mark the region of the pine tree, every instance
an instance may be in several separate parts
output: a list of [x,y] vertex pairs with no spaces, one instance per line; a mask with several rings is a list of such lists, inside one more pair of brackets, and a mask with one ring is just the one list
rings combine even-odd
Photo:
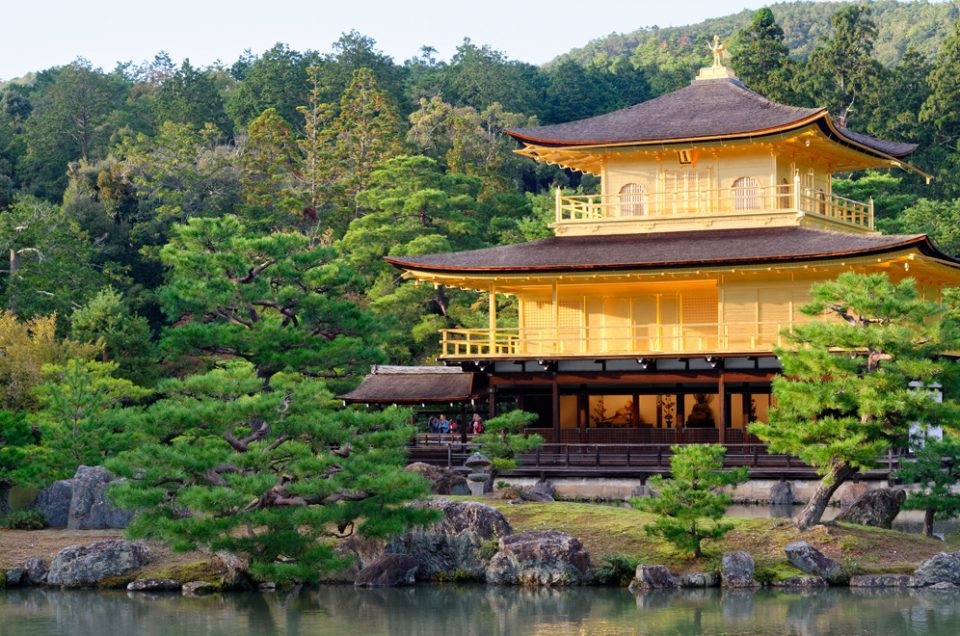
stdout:
[[960,441],[953,437],[947,436],[940,440],[929,438],[922,440],[922,447],[916,451],[915,461],[902,463],[898,471],[898,478],[911,487],[903,507],[909,510],[924,510],[923,533],[927,536],[933,536],[933,524],[935,519],[950,519],[960,514],[960,495],[954,491],[954,487],[960,480]]
[[372,316],[359,308],[348,294],[347,285],[352,274],[340,263],[335,262],[337,254],[314,225],[302,231],[293,228],[261,235],[250,231],[235,215],[217,219],[193,218],[188,224],[175,227],[172,240],[162,251],[163,263],[172,269],[168,283],[160,294],[169,317],[180,324],[166,333],[165,346],[171,351],[187,355],[226,356],[249,360],[265,380],[278,371],[290,369],[314,376],[342,380],[352,378],[380,359]]
[[[719,445],[673,445],[671,460],[671,479],[666,480],[660,475],[655,476],[647,483],[656,493],[656,497],[631,499],[631,504],[641,510],[661,515],[655,522],[644,527],[646,533],[664,538],[679,549],[690,552],[698,559],[702,554],[701,542],[705,539],[719,539],[732,529],[732,525],[719,522],[731,500],[730,495],[721,493],[721,488],[744,482],[748,479],[748,471],[746,467],[725,471],[723,467],[726,449]],[[711,520],[710,526],[702,524],[703,519]]]
[[942,307],[921,297],[912,278],[893,283],[883,274],[858,274],[848,271],[833,281],[812,286],[810,303],[800,309],[805,315],[823,318],[795,326],[786,336],[789,347],[776,349],[784,374],[772,380],[776,405],[770,410],[769,423],[752,423],[749,430],[770,445],[770,452],[792,454],[819,471],[823,479],[795,523],[802,529],[818,524],[834,491],[857,471],[871,469],[888,449],[907,447],[910,423],[956,422],[960,413],[952,399],[937,404],[925,391],[910,387],[913,382],[922,386],[945,385],[956,374],[956,365],[942,357],[944,352],[956,350],[960,344],[955,320],[941,319]]
[[266,384],[253,365],[240,361],[226,362],[206,373],[164,382],[158,388],[163,397],[140,416],[129,419],[131,429],[154,440],[107,462],[107,466],[127,480],[111,488],[110,495],[121,506],[139,512],[128,529],[129,536],[158,538],[178,549],[229,550],[250,559],[252,573],[262,580],[316,582],[321,572],[347,564],[334,553],[335,540],[357,533],[364,537],[386,537],[434,518],[432,512],[403,505],[409,500],[427,495],[427,483],[419,476],[404,470],[406,443],[410,437],[409,414],[395,408],[374,412],[336,409],[337,403],[322,381],[294,373],[273,374]]
[[474,437],[473,442],[480,445],[492,461],[494,470],[503,471],[515,469],[518,464],[517,455],[534,451],[544,443],[541,435],[527,435],[523,430],[534,423],[538,415],[520,410],[513,410],[490,419],[484,423],[484,432]]

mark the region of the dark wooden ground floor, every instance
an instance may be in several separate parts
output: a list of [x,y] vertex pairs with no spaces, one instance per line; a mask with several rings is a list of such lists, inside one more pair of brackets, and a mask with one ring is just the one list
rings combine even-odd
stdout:
[[710,370],[645,373],[560,373],[546,370],[540,373],[489,373],[487,407],[491,417],[506,410],[517,408],[536,413],[539,420],[528,432],[540,434],[550,444],[658,444],[697,443],[752,444],[760,442],[746,431],[752,421],[766,421],[771,402],[772,370],[735,371]]

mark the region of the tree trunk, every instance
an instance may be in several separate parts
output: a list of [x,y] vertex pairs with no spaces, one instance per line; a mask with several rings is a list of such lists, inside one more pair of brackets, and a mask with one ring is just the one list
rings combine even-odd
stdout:
[[820,523],[823,514],[832,496],[843,483],[857,471],[841,461],[833,464],[818,486],[815,492],[807,504],[794,520],[797,527],[803,530],[808,529]]
[[924,512],[923,533],[925,536],[932,537],[933,535],[933,530],[935,511],[936,510],[927,508]]

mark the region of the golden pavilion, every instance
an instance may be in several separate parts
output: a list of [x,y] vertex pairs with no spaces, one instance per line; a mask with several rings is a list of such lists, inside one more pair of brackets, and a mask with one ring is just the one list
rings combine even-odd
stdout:
[[[523,146],[518,152],[532,159],[599,176],[600,194],[569,196],[557,189],[552,239],[471,251],[386,259],[410,277],[428,283],[488,293],[489,325],[482,329],[445,329],[440,334],[443,362],[478,377],[491,414],[509,404],[540,414],[537,429],[549,442],[599,444],[700,442],[741,443],[752,441],[744,426],[753,419],[765,420],[770,403],[770,380],[780,369],[773,350],[785,328],[809,318],[800,312],[812,283],[832,279],[843,271],[886,272],[892,279],[915,278],[925,297],[939,299],[941,289],[960,285],[960,262],[939,251],[926,235],[883,235],[874,230],[873,201],[855,201],[833,194],[832,175],[872,168],[916,169],[904,161],[916,146],[885,141],[838,126],[824,109],[795,107],[774,102],[748,89],[716,60],[687,87],[619,111],[569,123],[506,131]],[[498,297],[515,296],[520,316],[507,326],[497,316]]]

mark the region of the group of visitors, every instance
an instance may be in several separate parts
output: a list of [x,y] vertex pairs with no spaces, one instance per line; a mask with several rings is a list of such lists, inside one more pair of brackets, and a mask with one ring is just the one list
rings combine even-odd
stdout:
[[[459,417],[452,419],[447,419],[446,415],[441,413],[439,416],[431,416],[428,421],[428,426],[431,433],[447,434],[448,433],[460,433],[462,424]],[[483,433],[485,429],[483,421],[478,413],[474,413],[471,420],[467,425],[467,434],[471,435],[475,435]]]

